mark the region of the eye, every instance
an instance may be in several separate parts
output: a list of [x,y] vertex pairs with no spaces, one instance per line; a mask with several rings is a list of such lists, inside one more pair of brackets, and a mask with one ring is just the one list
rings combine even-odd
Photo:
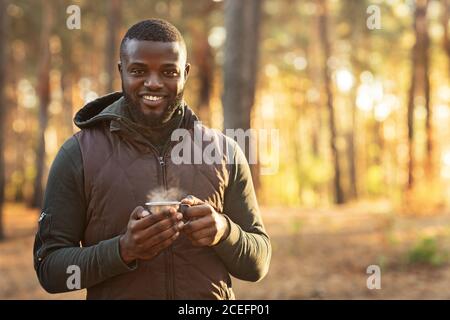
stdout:
[[176,70],[167,70],[163,71],[164,76],[171,78],[177,77],[179,76],[179,72]]
[[142,75],[144,74],[144,70],[135,68],[134,68],[130,70],[130,74],[133,75],[137,76]]

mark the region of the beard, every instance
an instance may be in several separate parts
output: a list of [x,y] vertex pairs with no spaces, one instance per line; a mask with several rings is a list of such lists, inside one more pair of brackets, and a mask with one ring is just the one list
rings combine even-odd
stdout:
[[176,96],[172,103],[171,102],[161,115],[145,114],[140,110],[139,106],[134,105],[132,101],[131,96],[123,90],[123,85],[122,90],[127,107],[132,119],[136,122],[142,125],[150,127],[157,127],[162,125],[169,121],[178,109],[181,107],[183,99],[184,89]]

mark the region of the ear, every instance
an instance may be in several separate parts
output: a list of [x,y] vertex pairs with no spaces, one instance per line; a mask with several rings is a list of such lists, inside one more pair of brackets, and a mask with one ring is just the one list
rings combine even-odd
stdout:
[[118,70],[121,75],[122,72],[122,65],[120,60],[117,65],[118,66]]
[[190,70],[191,65],[188,63],[186,63],[184,73],[185,82],[187,80]]

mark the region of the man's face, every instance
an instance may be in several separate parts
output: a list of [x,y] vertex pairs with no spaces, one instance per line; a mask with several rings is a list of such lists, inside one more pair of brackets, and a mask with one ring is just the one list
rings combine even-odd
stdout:
[[159,124],[168,120],[168,114],[179,104],[182,97],[184,87],[189,71],[190,65],[186,63],[186,55],[180,42],[167,42],[141,41],[134,39],[126,41],[122,56],[122,60],[119,64],[119,70],[121,75],[122,87],[125,97],[131,105],[131,108],[136,108],[135,112],[139,111],[140,116],[144,118],[147,123]]

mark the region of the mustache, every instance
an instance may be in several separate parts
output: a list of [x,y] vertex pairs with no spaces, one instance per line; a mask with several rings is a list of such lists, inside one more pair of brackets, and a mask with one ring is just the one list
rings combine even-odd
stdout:
[[163,92],[142,92],[137,95],[142,96],[147,95],[156,96],[164,96],[164,97],[168,95],[167,93]]
[[[122,91],[124,98],[125,102],[130,113],[133,119],[146,125],[152,127],[158,126],[163,124],[170,120],[177,110],[182,107],[183,103],[184,91],[184,87],[181,92],[176,95],[164,111],[160,116],[148,115],[143,114],[140,108],[137,104],[133,102],[133,97],[129,93],[124,90],[123,83],[122,86]],[[141,96],[141,93],[138,94]],[[151,93],[148,94],[152,95]]]

